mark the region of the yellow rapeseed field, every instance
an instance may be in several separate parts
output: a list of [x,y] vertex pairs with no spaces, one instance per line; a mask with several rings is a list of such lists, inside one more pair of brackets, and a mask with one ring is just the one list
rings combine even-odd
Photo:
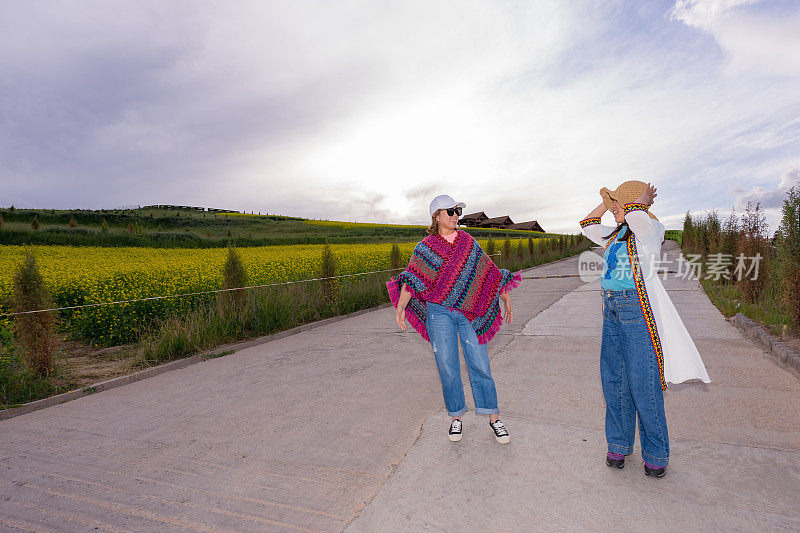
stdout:
[[[0,313],[9,311],[13,274],[28,248],[34,253],[46,284],[59,307],[215,290],[223,287],[222,268],[228,251],[223,248],[206,249],[122,248],[53,246],[0,246]],[[187,297],[98,307],[61,313],[62,323],[82,337],[106,344],[132,341],[141,326],[153,318],[184,310],[210,298]],[[317,277],[320,269],[323,244],[237,248],[252,285]],[[339,274],[348,274],[389,268],[390,243],[376,244],[333,244],[331,249],[337,261]],[[408,261],[416,243],[398,243],[404,263]],[[7,318],[0,317],[0,326],[9,324]],[[484,249],[488,242],[480,241]]]

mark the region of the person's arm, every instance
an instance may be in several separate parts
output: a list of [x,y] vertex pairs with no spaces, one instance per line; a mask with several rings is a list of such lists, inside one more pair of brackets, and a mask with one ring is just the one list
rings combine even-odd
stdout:
[[510,296],[509,296],[508,292],[504,292],[500,294],[500,298],[503,299],[505,308],[504,319],[509,324],[513,323],[513,313]]
[[406,325],[404,311],[411,298],[411,294],[408,290],[405,284],[402,287],[397,306],[396,311],[396,321],[402,331],[406,331],[407,327]]
[[604,202],[601,202],[598,206],[587,215],[583,220],[594,218],[600,218],[607,210]]
[[662,224],[649,216],[647,209],[652,205],[657,194],[657,189],[648,183],[647,187],[636,201],[622,206],[625,213],[625,218],[631,230],[641,241],[646,243],[658,241],[659,245],[663,238],[664,228]]
[[604,203],[602,202],[597,207],[588,214],[585,218],[580,221],[580,225],[583,233],[588,238],[600,246],[604,245],[605,236],[610,234],[615,229],[611,227],[601,225],[600,222],[602,216],[607,210]]

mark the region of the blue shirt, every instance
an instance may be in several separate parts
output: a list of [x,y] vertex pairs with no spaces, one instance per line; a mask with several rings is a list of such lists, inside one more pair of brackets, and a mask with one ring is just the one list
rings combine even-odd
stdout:
[[614,242],[605,250],[603,260],[604,262],[601,277],[601,288],[607,290],[618,291],[635,288],[632,271],[627,251],[627,243],[620,240],[630,228],[624,227],[617,235]]

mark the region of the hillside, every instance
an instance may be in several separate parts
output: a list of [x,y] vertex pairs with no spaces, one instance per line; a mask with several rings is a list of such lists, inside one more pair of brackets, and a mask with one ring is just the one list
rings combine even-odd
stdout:
[[[109,210],[35,210],[8,208],[0,209],[0,245],[47,244],[112,247],[119,246],[197,248],[224,247],[231,243],[241,247],[295,244],[405,242],[420,240],[425,234],[425,226],[357,223],[317,220],[277,215],[244,214],[220,211],[201,211],[197,208],[179,207],[145,207],[141,209]],[[515,230],[463,228],[475,237],[500,239],[532,236],[538,239],[552,234]]]

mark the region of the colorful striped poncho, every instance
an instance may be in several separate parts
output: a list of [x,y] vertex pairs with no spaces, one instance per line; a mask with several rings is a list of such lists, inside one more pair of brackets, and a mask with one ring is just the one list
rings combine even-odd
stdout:
[[475,329],[480,344],[486,344],[502,326],[503,319],[500,313],[499,298],[501,294],[518,286],[521,280],[521,271],[513,274],[508,270],[498,268],[470,234],[457,230],[455,241],[451,244],[438,234],[429,236],[417,243],[407,269],[386,283],[392,304],[397,307],[402,285],[405,284],[412,297],[405,310],[405,317],[414,328],[425,340],[430,341],[426,327],[427,301],[461,311]]

